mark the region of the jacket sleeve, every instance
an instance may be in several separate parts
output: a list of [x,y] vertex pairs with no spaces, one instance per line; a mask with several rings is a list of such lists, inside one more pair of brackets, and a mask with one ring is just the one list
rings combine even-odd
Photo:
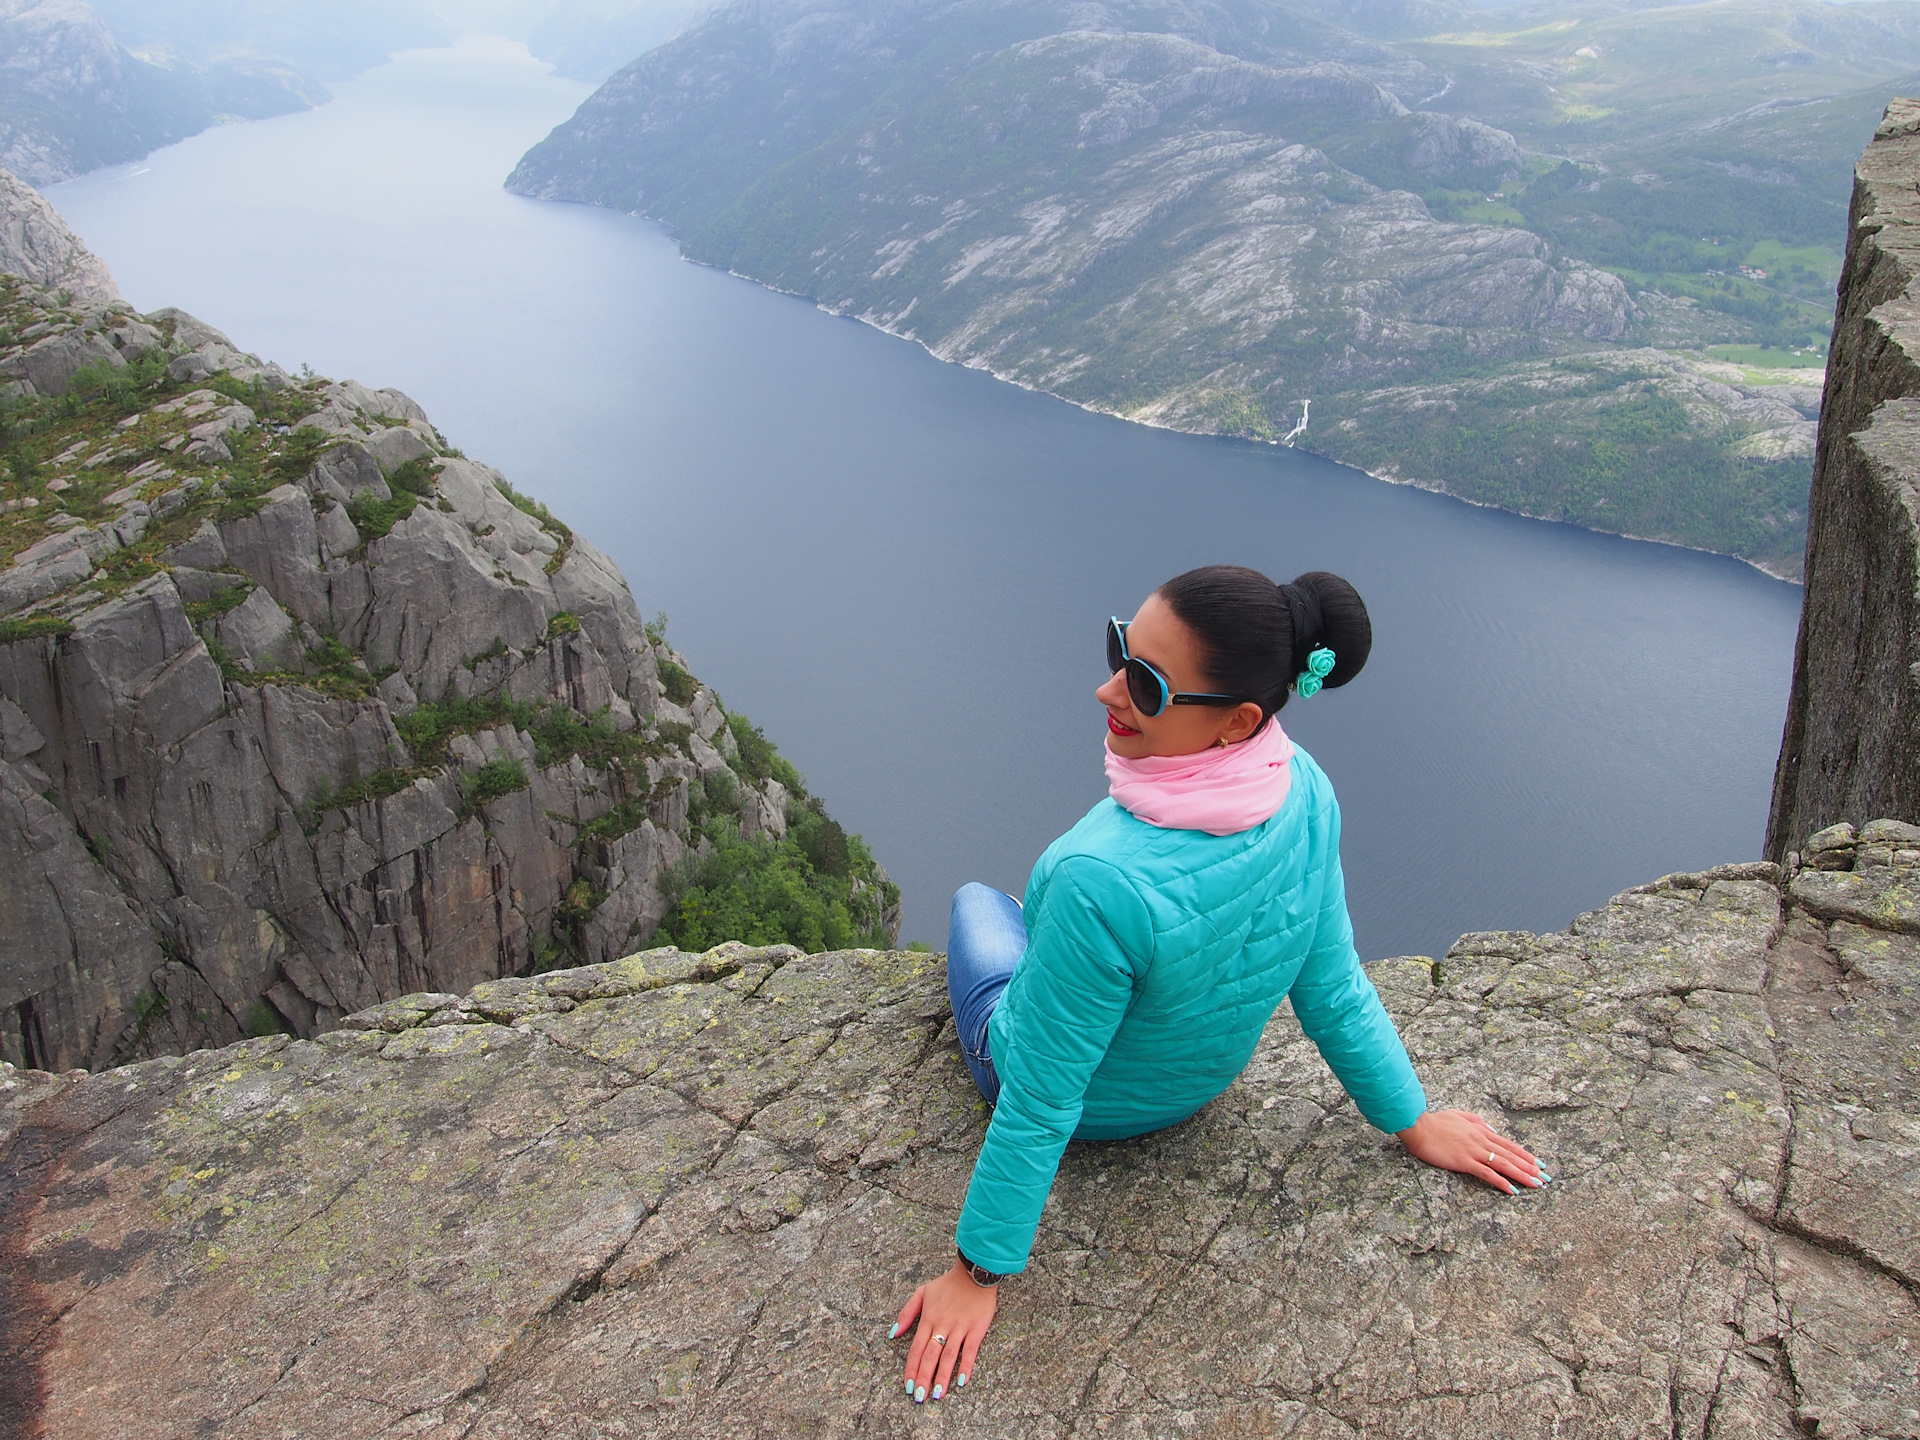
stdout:
[[1426,1109],[1426,1098],[1404,1046],[1358,956],[1344,894],[1344,880],[1338,853],[1339,820],[1336,808],[1331,821],[1323,892],[1312,945],[1288,997],[1300,1024],[1367,1120],[1380,1130],[1394,1134],[1411,1126]]
[[1005,1047],[992,1029],[992,1053],[1002,1088],[968,1189],[957,1232],[957,1243],[970,1259],[1002,1274],[1023,1271],[1064,1148],[1080,1121],[1085,1092],[1132,1000],[1135,975],[1151,957],[1151,926],[1144,903],[1125,877],[1105,862],[1073,855],[1056,866],[1044,890],[1038,912],[1027,915],[1030,941],[1001,1004],[1005,1013],[1018,1015],[1015,1043]]

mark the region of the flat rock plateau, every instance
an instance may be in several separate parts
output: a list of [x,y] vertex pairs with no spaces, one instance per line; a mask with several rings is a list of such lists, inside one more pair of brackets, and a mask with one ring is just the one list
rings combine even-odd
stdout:
[[1139,1140],[1069,1149],[1027,1274],[1010,1282],[972,1383],[939,1404],[910,1404],[886,1327],[912,1286],[949,1263],[953,1220],[987,1118],[958,1058],[937,954],[724,946],[699,956],[670,951],[374,1006],[313,1041],[276,1036],[88,1075],[1,1070],[0,1430],[35,1437],[955,1435],[1278,1436],[1915,1437],[1920,1427],[1920,827],[1885,821],[1822,831],[1791,859],[1668,878],[1622,895],[1557,935],[1472,933],[1441,959],[1383,960],[1370,968],[1437,1103],[1477,1107],[1542,1155],[1553,1183],[1516,1199],[1414,1163],[1358,1117],[1283,1007],[1241,1080],[1187,1123]]

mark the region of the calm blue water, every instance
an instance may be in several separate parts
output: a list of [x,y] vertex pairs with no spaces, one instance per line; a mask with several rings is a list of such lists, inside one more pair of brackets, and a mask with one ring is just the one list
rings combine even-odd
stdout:
[[946,897],[969,877],[1018,891],[1037,852],[1102,795],[1101,626],[1175,571],[1214,560],[1252,564],[1280,577],[1319,567],[1346,574],[1370,602],[1378,648],[1359,682],[1287,710],[1288,728],[1330,771],[1343,802],[1349,892],[1363,954],[1436,953],[1469,928],[1556,928],[1627,884],[1759,853],[1789,676],[1800,592],[1731,561],[1530,521],[1382,483],[1304,454],[1142,429],[1006,386],[800,301],[683,261],[658,227],[607,211],[521,200],[498,188],[518,156],[585,97],[506,46],[472,43],[403,58],[348,86],[322,111],[209,132],[139,163],[59,186],[51,196],[142,308],[180,304],[281,363],[406,389],[465,451],[498,466],[618,559],[646,612],[668,611],[673,639],[729,703],[762,723],[843,821],[864,834],[906,892],[906,937],[943,941]]

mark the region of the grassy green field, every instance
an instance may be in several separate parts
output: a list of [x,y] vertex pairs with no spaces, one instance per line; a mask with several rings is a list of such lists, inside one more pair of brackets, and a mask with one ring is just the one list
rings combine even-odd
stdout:
[[1825,367],[1826,351],[1824,345],[1800,349],[1774,349],[1758,346],[1722,345],[1708,347],[1706,352],[1710,358],[1753,369],[1801,371]]

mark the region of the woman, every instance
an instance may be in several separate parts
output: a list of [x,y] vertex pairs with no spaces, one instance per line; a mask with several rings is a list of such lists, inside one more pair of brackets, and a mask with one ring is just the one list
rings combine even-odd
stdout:
[[963,1057],[993,1112],[958,1224],[956,1265],[907,1300],[889,1338],[916,1324],[904,1381],[916,1403],[965,1384],[995,1312],[998,1280],[1023,1268],[1066,1141],[1125,1138],[1178,1124],[1224,1090],[1241,1071],[1283,996],[1365,1117],[1426,1163],[1474,1176],[1510,1195],[1548,1180],[1531,1154],[1467,1111],[1428,1111],[1422,1086],[1354,950],[1338,854],[1339,812],[1328,779],[1273,718],[1288,699],[1347,684],[1367,661],[1372,628],[1360,596],[1340,577],[1316,571],[1282,586],[1246,567],[1210,566],[1175,577],[1149,597],[1130,622],[1108,623],[1108,679],[1095,696],[1107,708],[1109,796],[1041,855],[1023,904],[978,884],[955,895],[947,976]]

